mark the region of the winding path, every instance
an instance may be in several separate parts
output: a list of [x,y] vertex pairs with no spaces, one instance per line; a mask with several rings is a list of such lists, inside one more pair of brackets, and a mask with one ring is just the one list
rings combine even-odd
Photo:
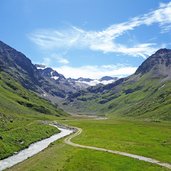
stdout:
[[105,149],[106,148],[101,148],[90,146],[82,145],[71,142],[71,139],[81,134],[82,130],[81,128],[75,128],[77,131],[73,134],[69,136],[66,138],[65,138],[64,142],[69,145],[76,147],[82,148],[95,150],[100,151],[106,152],[119,155],[125,156],[136,159],[151,163],[161,166],[165,167],[166,168],[171,169],[171,164],[167,163],[164,163],[155,159],[150,158],[142,156],[137,155],[124,152],[117,151],[113,150]]
[[133,158],[147,162],[162,166],[166,168],[171,169],[171,164],[167,163],[164,163],[155,159],[150,158],[129,153],[112,150],[97,147],[82,145],[71,142],[71,139],[81,134],[82,130],[81,128],[72,127],[66,126],[59,124],[55,123],[57,124],[49,124],[56,127],[61,131],[61,132],[50,137],[32,144],[27,148],[23,150],[22,150],[18,153],[3,160],[0,160],[0,171],[10,167],[14,165],[23,161],[29,157],[30,157],[46,148],[50,143],[55,141],[70,134],[72,134],[71,135],[65,138],[64,141],[67,144],[76,147],[94,150],[106,152],[116,154]]

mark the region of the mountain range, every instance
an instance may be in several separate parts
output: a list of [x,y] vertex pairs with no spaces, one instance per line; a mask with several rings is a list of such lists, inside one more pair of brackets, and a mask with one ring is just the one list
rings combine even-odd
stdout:
[[102,115],[105,113],[112,115],[116,115],[128,117],[145,118],[158,119],[171,120],[171,113],[170,115],[171,107],[171,50],[167,49],[160,49],[155,53],[145,60],[138,68],[134,74],[125,78],[119,79],[113,83],[104,86],[100,85],[101,86],[90,87],[85,90],[77,92],[73,94],[68,97],[68,102],[64,103],[66,110],[73,112],[89,114],[95,114]]
[[40,72],[43,77],[47,77],[53,79],[53,80],[57,80],[58,84],[61,80],[62,81],[66,82],[66,84],[71,84],[71,86],[75,87],[77,90],[82,89],[84,89],[90,86],[95,86],[99,84],[104,85],[109,84],[116,81],[118,79],[117,77],[105,76],[99,79],[95,79],[85,78],[81,77],[76,79],[72,78],[66,78],[61,74],[59,73],[55,70],[51,68],[44,66],[46,65],[39,64],[35,64],[36,67]]
[[17,81],[24,87],[35,92],[40,95],[44,97],[46,96],[49,98],[55,95],[56,99],[66,98],[68,94],[73,93],[74,93],[78,90],[80,90],[89,87],[89,81],[93,81],[94,80],[82,79],[84,78],[76,79],[67,79],[61,74],[51,68],[46,67],[41,65],[34,65],[25,55],[2,42],[0,40],[0,69],[4,71],[14,78]]
[[[51,68],[38,64],[34,65],[25,55],[0,41],[0,71],[2,79],[15,91],[15,86],[7,81],[8,77],[18,84],[19,84],[28,91],[32,93],[33,92],[42,97],[50,101],[54,104],[61,107],[65,110],[71,113],[96,114],[102,115],[105,114],[143,118],[154,118],[167,120],[171,118],[169,111],[171,110],[171,50],[167,49],[161,49],[159,50],[144,61],[138,68],[134,74],[125,78],[117,79],[119,78],[106,76],[100,79],[78,78],[79,79],[66,78],[61,74]],[[28,106],[24,102],[19,103]]]

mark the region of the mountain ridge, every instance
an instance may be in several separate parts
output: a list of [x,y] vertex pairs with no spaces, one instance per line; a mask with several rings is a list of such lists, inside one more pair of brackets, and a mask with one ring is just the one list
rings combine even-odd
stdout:
[[[171,50],[167,49],[161,49],[154,53],[141,64],[133,75],[119,79],[107,85],[98,84],[97,86],[90,86],[85,89],[81,89],[81,85],[75,84],[77,80],[67,79],[61,74],[51,68],[47,68],[43,66],[38,66],[44,69],[37,69],[35,65],[23,54],[10,47],[2,42],[0,42],[0,71],[7,73],[26,88],[36,93],[40,96],[49,100],[69,112],[97,114],[107,113],[113,115],[128,116],[142,118],[149,117],[163,119],[171,119],[169,112],[171,109],[171,59]],[[81,81],[91,81],[91,79],[80,78]],[[103,78],[105,81],[111,78],[108,77]]]
[[[139,73],[143,74],[155,69],[161,72],[161,68],[160,67],[159,69],[160,65],[165,65],[167,68],[170,64],[171,66],[171,50],[169,49],[161,49],[157,51],[155,52],[157,53],[155,53],[148,58],[140,65],[135,73],[135,74],[139,74]],[[169,74],[170,76],[170,73],[167,73],[165,70],[165,73],[159,73],[161,74],[165,74],[165,75]],[[170,67],[169,70],[170,72]]]
[[[56,104],[60,104],[68,95],[75,93],[79,90],[81,90],[91,86],[90,84],[82,82],[82,81],[74,79],[68,79],[66,78],[61,74],[49,67],[39,64],[33,64],[30,59],[29,59],[22,53],[9,46],[1,41],[0,44],[0,69],[6,72],[25,87],[26,88],[37,93],[37,95],[52,101],[52,103]],[[96,83],[100,83],[100,81]]]
[[[91,87],[84,91],[78,92],[69,97],[67,105],[71,105],[76,107],[73,109],[65,106],[68,111],[76,111],[79,113],[83,113],[100,114],[107,113],[111,115],[115,115],[128,117],[145,118],[154,118],[158,119],[171,120],[171,116],[169,112],[171,109],[171,79],[170,75],[171,71],[171,50],[167,49],[159,49],[156,53],[152,55],[148,58],[139,66],[137,70],[133,75],[120,79],[113,83],[103,86]],[[157,57],[157,61],[155,60]]]
[[[71,84],[76,86],[74,87],[79,89],[77,90],[82,89],[84,89],[91,86],[95,86],[99,84],[103,84],[104,85],[109,84],[117,80],[118,79],[117,77],[105,76],[104,76],[99,79],[85,78],[81,77],[77,78],[65,78],[65,76],[57,72],[57,71],[50,67],[46,67],[45,65],[39,64],[35,64],[36,68],[38,69],[41,74],[42,75],[44,76],[53,78],[52,75],[57,76],[55,77],[54,78],[55,80],[62,79],[67,81],[65,82],[70,82],[67,84],[71,83]],[[77,86],[78,83],[78,88]]]

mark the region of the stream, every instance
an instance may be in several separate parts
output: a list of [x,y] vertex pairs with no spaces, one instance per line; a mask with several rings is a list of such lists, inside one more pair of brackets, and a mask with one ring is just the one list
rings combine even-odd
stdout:
[[38,153],[49,146],[49,144],[53,142],[70,134],[73,133],[73,130],[65,128],[60,128],[54,125],[52,125],[58,128],[61,132],[53,135],[50,137],[34,143],[32,144],[27,148],[18,152],[18,153],[11,156],[2,160],[0,160],[0,171],[4,170],[5,169],[9,168],[21,162]]

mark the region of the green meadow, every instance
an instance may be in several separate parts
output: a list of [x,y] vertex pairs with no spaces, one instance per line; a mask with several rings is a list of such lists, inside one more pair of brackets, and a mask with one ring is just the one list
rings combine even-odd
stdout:
[[[79,136],[74,138],[72,141],[79,144],[92,146],[101,147],[109,149],[122,151],[153,158],[165,162],[171,162],[171,156],[170,154],[171,150],[171,126],[170,122],[166,122],[162,121],[160,122],[138,121],[118,119],[116,118],[106,120],[84,119],[71,117],[57,121],[65,124],[70,125],[82,128],[83,132]],[[50,145],[47,149],[22,163],[15,166],[8,170],[20,171],[24,170],[29,171],[55,170],[68,171],[85,171],[111,171],[115,170],[118,171],[126,170],[135,171],[163,171],[168,169],[149,163],[126,157],[93,150],[86,149],[82,149],[74,147],[64,144],[63,139]]]
[[[108,115],[109,119],[105,120],[99,120],[95,118],[74,116],[70,116],[56,106],[41,98],[32,92],[25,89],[19,84],[12,79],[9,75],[2,72],[0,75],[0,160],[11,155],[18,151],[27,147],[32,143],[50,136],[60,131],[54,127],[44,124],[44,121],[57,121],[64,124],[77,127],[82,128],[83,132],[79,136],[74,138],[73,142],[84,145],[107,148],[108,149],[121,151],[144,156],[153,158],[161,161],[171,163],[171,126],[170,122],[152,119],[136,120],[132,118],[127,119],[120,118],[116,116]],[[46,149],[31,158],[9,169],[9,170],[32,171],[52,170],[53,171],[59,170],[64,171],[111,171],[116,170],[145,171],[158,171],[167,170],[169,169],[152,164],[127,157],[86,149],[81,149],[64,144],[63,139],[53,143]]]

